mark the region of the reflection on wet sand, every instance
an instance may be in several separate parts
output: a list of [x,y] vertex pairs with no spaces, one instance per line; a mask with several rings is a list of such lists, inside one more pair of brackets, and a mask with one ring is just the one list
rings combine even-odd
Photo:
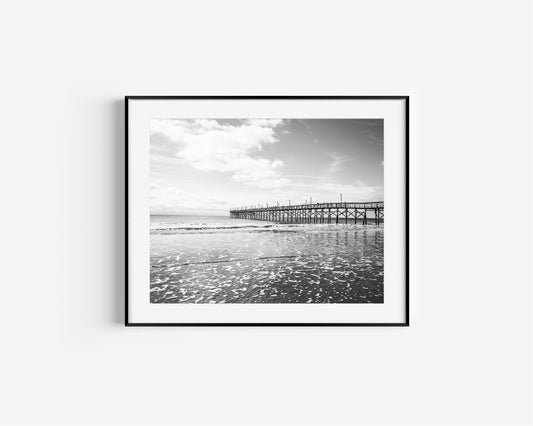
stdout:
[[170,232],[151,232],[151,278],[150,299],[152,303],[383,303],[383,227],[372,225],[279,225],[262,229],[249,228],[206,230],[174,230]]

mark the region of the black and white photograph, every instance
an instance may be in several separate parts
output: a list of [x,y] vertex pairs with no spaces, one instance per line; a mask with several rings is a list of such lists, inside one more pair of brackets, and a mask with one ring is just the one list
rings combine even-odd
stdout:
[[382,304],[388,290],[384,286],[384,244],[386,219],[384,201],[384,119],[272,119],[267,117],[223,119],[215,118],[196,119],[157,118],[150,121],[150,303],[159,304]]

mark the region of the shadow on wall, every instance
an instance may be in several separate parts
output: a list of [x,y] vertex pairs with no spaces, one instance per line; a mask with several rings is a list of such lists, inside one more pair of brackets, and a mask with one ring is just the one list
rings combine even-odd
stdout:
[[124,127],[125,117],[125,105],[124,100],[118,100],[114,102],[113,114],[114,132],[113,138],[114,144],[112,150],[114,168],[113,172],[112,191],[112,219],[114,232],[113,245],[113,262],[114,267],[113,276],[113,285],[111,301],[111,318],[114,323],[124,324],[125,298],[125,267],[126,249],[125,238],[126,234],[125,229],[125,187],[126,183],[125,172],[125,131]]

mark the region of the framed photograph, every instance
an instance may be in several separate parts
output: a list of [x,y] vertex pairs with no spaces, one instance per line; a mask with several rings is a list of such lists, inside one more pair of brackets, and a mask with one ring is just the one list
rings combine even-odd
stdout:
[[409,325],[408,242],[408,172],[409,96],[217,96],[127,96],[125,100],[126,170],[126,326],[405,326]]

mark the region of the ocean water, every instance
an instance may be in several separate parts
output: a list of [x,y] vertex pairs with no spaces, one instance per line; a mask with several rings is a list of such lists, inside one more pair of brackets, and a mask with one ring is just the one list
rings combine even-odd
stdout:
[[208,216],[151,216],[150,242],[151,270],[150,303],[383,303],[383,248],[384,234],[383,225],[341,224],[286,224]]

